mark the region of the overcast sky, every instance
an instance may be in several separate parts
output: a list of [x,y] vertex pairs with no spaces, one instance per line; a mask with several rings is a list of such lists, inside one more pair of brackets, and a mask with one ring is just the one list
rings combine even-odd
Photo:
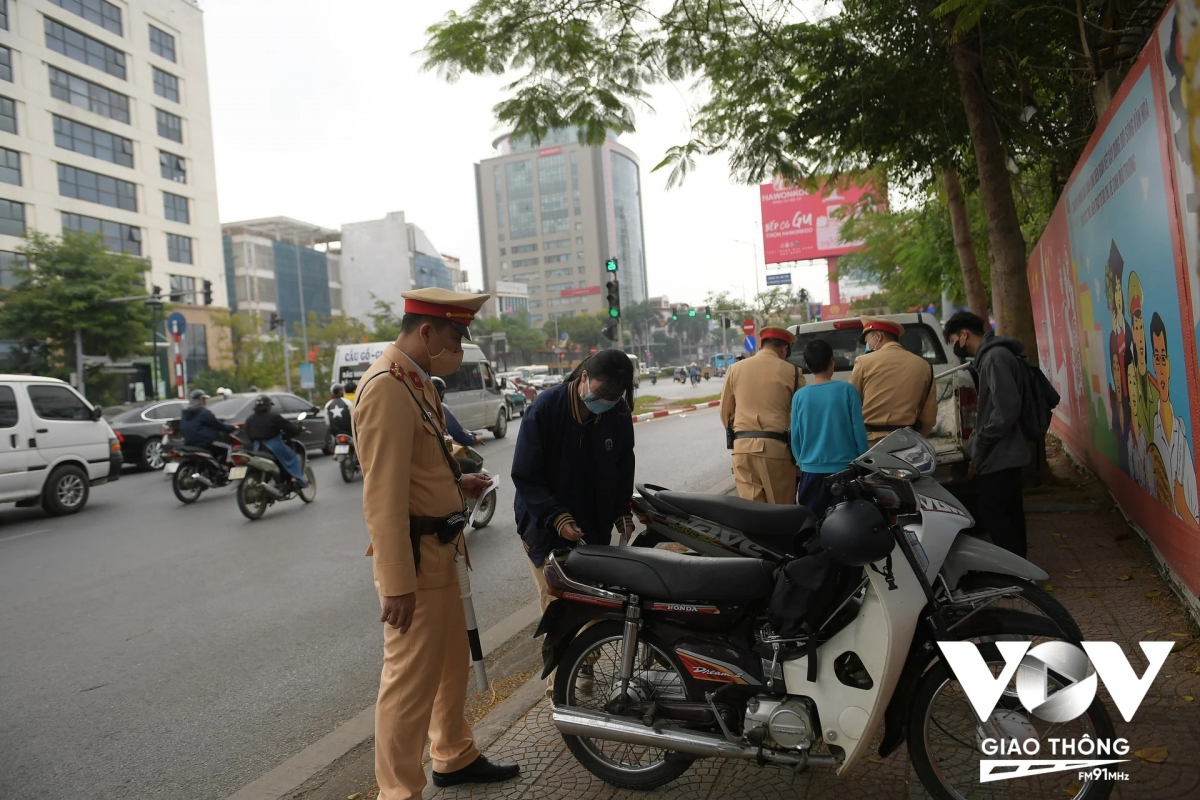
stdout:
[[[353,0],[332,4],[325,0],[204,0],[221,221],[283,215],[331,228],[403,210],[408,220],[423,228],[442,253],[460,256],[475,285],[482,284],[473,164],[494,154],[490,143],[500,132],[491,109],[502,97],[503,79],[466,76],[454,85],[420,68],[426,28],[450,10],[465,11],[470,0]],[[753,297],[756,285],[765,289],[757,187],[733,184],[723,157],[704,160],[681,188],[665,190],[666,172],[650,173],[669,147],[687,139],[687,86],[664,86],[653,91],[654,111],[637,111],[637,132],[620,137],[641,159],[649,294],[667,294],[672,301],[700,303],[709,290]],[[792,280],[822,300],[828,299],[821,265],[794,271]]]

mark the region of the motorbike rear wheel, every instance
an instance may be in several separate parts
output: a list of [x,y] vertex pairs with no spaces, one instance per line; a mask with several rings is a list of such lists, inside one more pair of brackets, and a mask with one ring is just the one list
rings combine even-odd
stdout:
[[358,470],[355,458],[353,454],[347,454],[340,460],[340,473],[342,478],[345,483],[350,483],[354,481]]
[[[605,712],[608,704],[619,696],[623,630],[622,623],[607,621],[584,629],[569,646],[556,672],[553,696],[554,704]],[[563,734],[563,741],[583,767],[610,785],[637,790],[650,790],[671,782],[687,771],[694,759],[676,753],[668,759],[668,751],[637,745]],[[698,700],[703,698],[688,698],[684,669],[669,648],[658,645],[651,631],[644,629],[640,632],[633,679],[630,683],[629,694],[636,701],[663,699]]]
[[263,478],[261,472],[251,469],[239,484],[237,491],[237,502],[239,509],[244,516],[251,520],[256,520],[261,518],[270,504],[270,497],[262,486]]
[[314,473],[310,465],[306,465],[304,473],[305,481],[308,485],[304,488],[299,490],[298,494],[301,500],[307,504],[313,502],[316,496],[317,487]]
[[205,489],[204,485],[193,478],[196,470],[192,465],[182,463],[172,477],[172,488],[175,495],[181,503],[188,504],[196,502],[200,497]]

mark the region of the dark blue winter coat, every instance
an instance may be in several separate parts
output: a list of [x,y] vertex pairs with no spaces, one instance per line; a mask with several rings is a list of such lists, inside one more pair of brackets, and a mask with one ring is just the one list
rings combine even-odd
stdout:
[[220,433],[227,433],[235,430],[233,425],[220,421],[209,409],[201,405],[191,405],[182,411],[180,429],[186,445],[200,447],[212,444]]
[[634,480],[634,441],[632,416],[623,402],[603,415],[591,415],[581,424],[572,413],[570,393],[578,391],[575,381],[544,390],[528,409],[521,423],[514,455],[511,476],[516,490],[515,509],[517,527],[533,563],[538,564],[553,550],[574,548],[575,543],[556,535],[554,520],[564,513],[570,513],[583,532],[585,544],[609,545],[616,520],[629,514]]

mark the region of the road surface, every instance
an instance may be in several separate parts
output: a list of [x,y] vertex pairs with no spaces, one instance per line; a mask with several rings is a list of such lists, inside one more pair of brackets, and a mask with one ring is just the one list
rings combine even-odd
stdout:
[[[89,506],[76,517],[51,519],[39,510],[0,508],[0,796],[8,800],[55,797],[222,799],[326,734],[374,701],[381,657],[381,636],[361,508],[361,481],[346,486],[331,458],[314,460],[319,495],[309,507],[295,500],[272,507],[261,521],[249,522],[239,514],[231,490],[212,491],[192,506],[181,506],[160,474],[126,474],[118,483],[94,489]],[[485,433],[485,468],[502,476],[500,503],[492,526],[469,534],[476,606],[482,631],[537,597],[512,518],[511,458],[519,426],[515,419],[504,441]],[[701,491],[728,474],[729,463],[715,409],[637,424],[637,480]]]

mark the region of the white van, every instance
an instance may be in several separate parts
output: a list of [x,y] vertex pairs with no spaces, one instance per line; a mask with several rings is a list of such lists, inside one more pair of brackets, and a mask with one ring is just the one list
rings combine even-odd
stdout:
[[29,507],[40,503],[49,515],[59,516],[76,513],[86,506],[91,487],[119,479],[123,460],[118,438],[101,414],[101,409],[89,403],[65,382],[51,378],[17,375],[0,375],[0,502],[15,502],[20,507]]
[[[499,439],[507,434],[508,407],[501,392],[498,379],[478,345],[463,342],[464,357],[462,365],[453,375],[443,378],[448,386],[444,402],[450,408],[465,430],[488,429]],[[333,375],[334,380],[343,384],[348,397],[353,398],[358,382],[374,361],[383,355],[383,350],[390,342],[369,343],[339,346],[335,351]]]

